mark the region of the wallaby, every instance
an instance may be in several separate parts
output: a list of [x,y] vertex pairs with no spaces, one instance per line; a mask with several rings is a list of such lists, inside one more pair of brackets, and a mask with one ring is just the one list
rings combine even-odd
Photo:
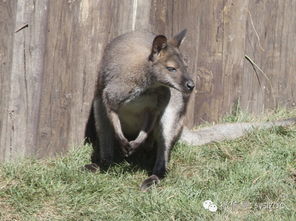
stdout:
[[[147,32],[131,32],[120,36],[114,39],[106,48],[104,52],[99,73],[93,104],[94,117],[98,140],[98,144],[94,149],[92,160],[92,168],[96,163],[103,167],[108,167],[114,162],[114,149],[119,147],[123,155],[127,157],[139,149],[149,148],[156,144],[157,154],[155,163],[151,176],[146,179],[141,186],[141,190],[145,190],[152,185],[159,182],[160,178],[164,177],[167,167],[169,155],[171,148],[176,142],[182,131],[184,118],[189,97],[195,85],[187,71],[187,67],[179,48],[186,34],[186,30],[184,30],[169,40],[163,35],[157,35]],[[100,159],[97,158],[98,154]]]
[[186,29],[169,40],[163,35],[157,35],[147,32],[133,32],[122,35],[114,39],[105,49],[101,64],[90,116],[86,130],[86,136],[93,145],[92,164],[85,165],[86,169],[95,170],[99,167],[108,168],[114,161],[114,151],[119,148],[123,156],[130,156],[135,151],[156,148],[156,159],[152,173],[141,185],[141,190],[146,191],[151,185],[159,183],[160,179],[164,177],[167,167],[170,151],[178,139],[182,142],[192,145],[200,145],[216,141],[237,138],[256,128],[268,128],[274,126],[284,126],[296,123],[296,118],[264,123],[238,123],[217,125],[192,131],[182,127],[189,97],[195,86],[187,71],[187,67],[179,48],[186,34]]

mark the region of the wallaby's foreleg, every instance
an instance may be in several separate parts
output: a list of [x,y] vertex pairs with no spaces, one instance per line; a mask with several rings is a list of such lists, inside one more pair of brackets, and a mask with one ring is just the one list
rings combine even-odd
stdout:
[[114,111],[110,110],[109,112],[109,116],[112,124],[114,128],[115,135],[119,141],[120,143],[120,147],[122,150],[125,156],[128,156],[128,154],[130,147],[129,141],[126,138],[123,133],[120,120],[118,114]]
[[145,114],[144,119],[144,121],[141,130],[139,134],[135,140],[129,142],[130,146],[129,156],[130,155],[131,155],[140,145],[144,143],[144,142],[147,138],[149,133],[150,133],[154,126],[158,115],[154,114],[153,115],[147,111]]

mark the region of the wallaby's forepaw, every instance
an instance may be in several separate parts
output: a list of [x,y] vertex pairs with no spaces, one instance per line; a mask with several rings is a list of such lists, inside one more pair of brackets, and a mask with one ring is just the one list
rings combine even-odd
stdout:
[[129,154],[131,147],[130,149],[130,145],[128,141],[129,140],[123,139],[121,140],[120,141],[120,147],[122,152],[125,157],[127,157],[131,154]]
[[140,145],[141,144],[136,141],[130,141],[129,143],[129,147],[128,156],[132,155],[136,149],[140,146]]
[[99,166],[95,163],[90,163],[92,164],[86,164],[83,169],[86,170],[90,171],[91,172],[97,172],[99,170]]
[[151,176],[144,180],[140,187],[141,191],[145,192],[149,190],[151,187],[160,183],[160,178],[159,180],[158,176],[154,175],[151,175]]

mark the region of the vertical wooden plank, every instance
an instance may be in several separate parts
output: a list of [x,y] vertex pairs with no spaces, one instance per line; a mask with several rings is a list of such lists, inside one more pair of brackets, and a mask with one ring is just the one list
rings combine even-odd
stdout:
[[249,61],[245,61],[244,76],[242,86],[243,91],[241,100],[243,108],[254,113],[260,113],[267,109],[281,107],[295,107],[295,81],[296,83],[295,72],[296,64],[295,60],[296,46],[293,42],[295,41],[296,25],[296,14],[295,16],[296,5],[296,1],[268,1],[250,1],[247,24],[246,43],[246,53],[264,73],[257,68],[253,68]]
[[[8,96],[9,97],[7,113],[6,117],[7,119],[8,128],[6,136],[8,138],[6,142],[8,150],[5,153],[5,158],[10,159],[15,156],[20,157],[25,155],[26,147],[24,140],[25,139],[27,107],[26,104],[27,100],[25,100],[28,96],[27,86],[26,65],[27,59],[25,58],[26,54],[26,43],[25,38],[27,30],[28,29],[24,29],[17,33],[14,33],[13,38],[12,66],[11,70],[10,81],[10,90]],[[18,2],[16,6],[16,18],[15,27],[21,28],[23,26],[28,22],[28,18],[24,18],[26,11],[26,6],[25,2]]]
[[[260,2],[256,2],[250,1],[248,8],[247,26],[246,39],[246,49],[245,54],[250,58],[263,70],[262,64],[262,58],[266,55],[267,45],[266,39],[264,39],[264,33],[268,34],[265,29],[266,24],[272,33],[274,31],[274,27],[277,21],[277,17],[275,15],[277,9],[273,7],[278,7],[277,3],[271,1],[268,3],[272,5],[269,15],[264,15],[263,13],[266,9],[266,2],[262,1]],[[266,102],[265,97],[266,93],[272,96],[271,92],[272,88],[267,79],[265,79],[264,74],[260,72],[257,68],[252,65],[250,61],[246,60],[245,63],[243,80],[242,85],[242,91],[241,104],[244,109],[250,112],[254,112],[259,113],[263,111]],[[266,22],[268,16],[268,25]],[[276,39],[268,39],[273,41]],[[273,57],[272,53],[270,57]],[[268,73],[269,76],[272,73]],[[271,101],[266,101],[269,103]]]
[[132,30],[151,31],[152,28],[150,22],[150,17],[151,7],[152,1],[142,0],[133,0],[133,11]]
[[[284,107],[291,109],[296,109],[296,76],[295,72],[296,68],[296,61],[295,57],[296,51],[296,16],[296,1],[292,0],[283,2],[285,3],[285,10],[284,15],[285,15],[282,28],[280,26],[278,22],[277,26],[278,24],[277,32],[282,29],[283,35],[280,40],[281,44],[281,53],[285,56],[281,56],[281,63],[279,72],[274,72],[273,76],[274,75],[280,77],[277,85],[275,81],[273,81],[273,85],[274,89],[277,86],[279,92],[279,94],[276,99],[277,99],[277,106]],[[277,61],[275,57],[273,62]],[[284,73],[283,75],[276,73]],[[277,108],[275,105],[273,108]],[[285,98],[284,100],[281,98]]]
[[167,36],[172,36],[173,11],[173,1],[165,0],[152,0],[151,2],[150,17],[151,31],[157,34],[163,34]]
[[[197,74],[196,85],[197,83],[195,98],[194,111],[190,118],[195,118],[193,119],[188,119],[188,125],[191,127],[201,122],[214,120],[218,118],[222,95],[223,93],[222,77],[223,71],[223,29],[223,15],[224,1],[200,1],[199,6],[198,20],[192,23],[199,26],[198,31],[198,35],[197,41],[188,43],[191,45],[195,45],[197,53],[195,57],[193,53],[191,57],[195,59],[195,73]],[[193,18],[193,15],[189,16]]]
[[1,0],[0,3],[0,163],[4,160],[7,149],[8,141],[6,135],[8,129],[7,120],[7,115],[8,103],[9,99],[8,96],[10,89],[10,74],[12,59],[13,38],[16,7],[15,1],[5,1]]
[[4,159],[12,159],[26,156],[31,154],[35,147],[35,138],[37,122],[37,117],[39,110],[39,103],[40,79],[42,75],[43,63],[42,54],[43,56],[45,38],[44,27],[44,21],[46,20],[47,0],[41,0],[36,5],[34,1],[18,1],[16,5],[15,30],[12,37],[12,41],[13,46],[11,62],[10,89],[7,95],[8,99],[6,112],[4,117],[7,119],[5,134],[1,134],[1,145],[4,145],[5,150]]
[[[114,21],[110,17],[110,12],[113,7],[117,7],[106,1],[102,3],[95,1],[87,0],[83,0],[76,5],[77,9],[77,14],[79,14],[79,19],[72,18],[70,21],[66,20],[66,24],[73,20],[71,25],[74,33],[65,33],[65,38],[68,34],[76,36],[69,43],[69,48],[67,62],[75,65],[65,70],[61,70],[68,74],[72,75],[70,90],[71,97],[70,116],[68,116],[70,121],[69,132],[64,145],[64,149],[57,150],[59,152],[68,148],[72,148],[82,142],[86,123],[91,105],[95,83],[97,78],[99,63],[105,46],[109,39],[113,34],[111,21]],[[67,15],[68,18],[71,15]]]
[[112,27],[110,30],[109,34],[111,34],[109,37],[108,41],[124,33],[132,30],[132,27],[134,11],[133,9],[134,7],[134,0],[119,1],[117,0],[111,0],[111,4],[109,8],[109,12],[107,15],[108,18],[111,19],[111,22],[107,21],[107,23],[99,23],[99,24],[108,28],[108,24]]
[[223,92],[219,98],[221,102],[219,106],[217,111],[217,115],[211,120],[216,120],[220,117],[224,116],[228,112],[232,111],[232,108],[236,108],[240,101],[240,97],[242,81],[244,73],[243,74],[244,64],[245,37],[246,29],[246,21],[248,13],[248,1],[244,0],[227,0],[224,7],[223,12],[223,28],[224,32],[223,49],[223,66],[221,86],[223,87]]
[[[37,136],[37,146],[36,155],[40,157],[47,156],[51,156],[64,151],[72,144],[79,139],[82,140],[83,128],[83,117],[85,113],[85,108],[90,106],[91,100],[91,92],[89,86],[90,78],[94,83],[96,74],[93,69],[97,67],[98,63],[95,59],[100,59],[96,56],[103,46],[96,39],[104,40],[107,36],[108,32],[102,29],[99,22],[103,24],[107,21],[110,3],[97,5],[99,10],[92,5],[91,1],[50,1],[49,4],[46,50],[44,57],[45,61],[41,103]],[[100,31],[106,34],[101,36]],[[92,67],[91,71],[88,67]]]

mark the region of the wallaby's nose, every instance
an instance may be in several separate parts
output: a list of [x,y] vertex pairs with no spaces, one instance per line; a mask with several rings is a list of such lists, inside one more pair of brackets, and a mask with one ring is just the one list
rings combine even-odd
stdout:
[[187,89],[190,91],[192,91],[194,89],[195,85],[193,81],[192,80],[188,80],[185,84]]

